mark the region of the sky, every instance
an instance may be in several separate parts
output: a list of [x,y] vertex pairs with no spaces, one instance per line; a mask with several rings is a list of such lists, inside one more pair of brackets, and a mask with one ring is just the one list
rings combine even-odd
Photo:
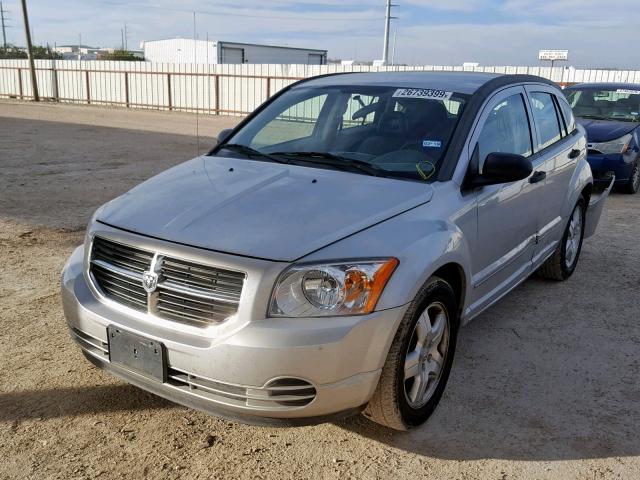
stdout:
[[[142,40],[179,37],[193,38],[193,12],[196,11],[196,37],[201,38],[328,49],[330,58],[374,60],[382,57],[385,0],[220,0],[214,1],[166,0],[27,0],[35,44],[77,44],[81,34],[83,45],[117,47],[121,45],[121,29],[127,24],[129,48],[137,48]],[[433,65],[459,65],[465,62],[477,62],[483,65],[539,65],[538,49],[569,49],[570,64],[579,68],[640,68],[640,51],[637,27],[640,23],[640,0],[393,0],[398,6],[393,9],[391,45],[396,32],[395,63]],[[9,18],[8,42],[24,45],[24,37],[21,8],[19,0],[1,0]]]

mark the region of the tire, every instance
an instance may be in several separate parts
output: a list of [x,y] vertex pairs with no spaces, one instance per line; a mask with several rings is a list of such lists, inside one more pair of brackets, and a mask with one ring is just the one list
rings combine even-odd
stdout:
[[[390,428],[403,431],[423,424],[434,411],[442,395],[448,379],[454,356],[459,322],[456,296],[450,285],[445,281],[437,277],[432,277],[420,290],[405,314],[396,333],[382,371],[376,391],[363,413],[368,418],[375,422]],[[410,372],[417,372],[414,377],[405,379],[405,365],[411,364]],[[424,339],[421,345],[417,341]],[[428,379],[424,384],[424,378]]]
[[624,193],[633,194],[637,193],[640,188],[640,161],[637,160],[634,164],[629,180],[624,186],[623,189]]
[[[586,202],[582,197],[577,203],[573,210],[566,227],[561,241],[553,254],[537,271],[538,275],[543,278],[560,281],[568,279],[574,272],[578,263],[584,237]],[[575,232],[575,225],[579,218],[579,232]],[[574,233],[578,234],[577,238]]]

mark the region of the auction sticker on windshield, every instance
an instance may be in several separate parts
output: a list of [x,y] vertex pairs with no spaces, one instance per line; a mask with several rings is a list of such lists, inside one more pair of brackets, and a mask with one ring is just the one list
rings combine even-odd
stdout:
[[442,90],[426,89],[404,88],[400,88],[395,91],[392,97],[401,98],[417,98],[426,99],[445,100],[449,100],[453,94],[453,92],[449,92]]
[[617,93],[633,95],[640,95],[640,90],[622,89],[617,89],[616,92]]

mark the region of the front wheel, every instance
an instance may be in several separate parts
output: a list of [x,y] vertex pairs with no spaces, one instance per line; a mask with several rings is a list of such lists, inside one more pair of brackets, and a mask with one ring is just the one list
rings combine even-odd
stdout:
[[584,235],[585,216],[586,204],[585,200],[581,198],[576,205],[570,217],[561,241],[553,255],[538,269],[538,275],[544,278],[555,280],[564,280],[568,278],[572,275],[576,268],[581,251]]
[[450,372],[454,354],[457,335],[458,319],[455,294],[450,285],[440,278],[432,277],[421,289],[416,298],[405,314],[393,341],[376,390],[364,413],[370,419],[385,426],[398,430],[405,430],[424,423],[434,411],[443,393]]

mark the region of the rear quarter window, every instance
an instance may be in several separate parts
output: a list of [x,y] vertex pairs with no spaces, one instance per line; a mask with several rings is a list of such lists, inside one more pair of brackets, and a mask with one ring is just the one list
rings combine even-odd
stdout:
[[563,97],[557,96],[556,99],[561,111],[566,131],[567,134],[571,134],[576,128],[576,123],[574,115],[572,110],[567,100]]

